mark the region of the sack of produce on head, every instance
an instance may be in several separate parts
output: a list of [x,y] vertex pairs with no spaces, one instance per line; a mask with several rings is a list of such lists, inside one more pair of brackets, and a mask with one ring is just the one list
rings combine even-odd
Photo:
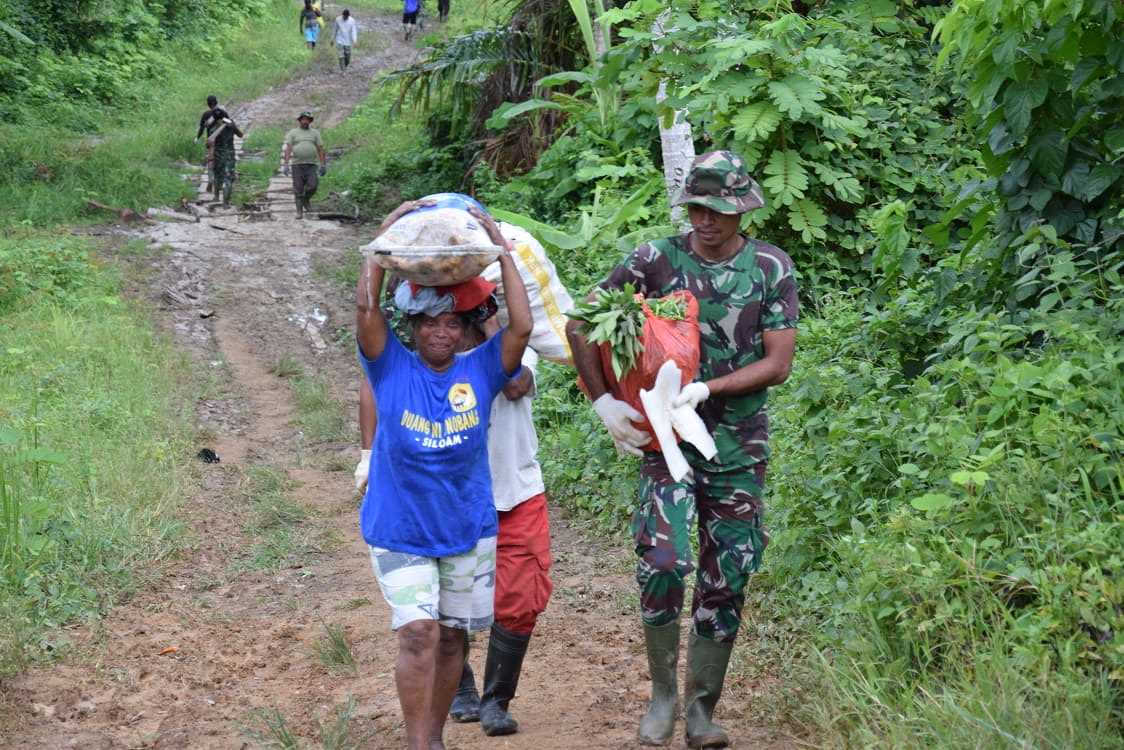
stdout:
[[[646,299],[628,283],[622,290],[596,290],[594,300],[581,303],[568,313],[569,317],[583,322],[581,332],[588,341],[598,344],[604,378],[611,394],[646,415],[640,390],[654,390],[661,367],[671,360],[681,373],[680,387],[694,380],[699,369],[700,353],[699,305],[697,299],[689,291],[679,290],[659,299]],[[638,429],[655,434],[650,422],[637,423]],[[661,450],[658,441],[654,438],[644,449],[652,451]],[[579,377],[579,387],[589,396],[588,390]]]
[[471,206],[483,211],[483,206],[469,196],[456,193],[438,193],[419,199],[432,204],[417,208],[398,219],[380,236],[363,248],[374,262],[400,277],[424,286],[445,286],[460,283],[476,276],[497,259],[501,249],[492,243],[481,224],[467,212]]
[[[529,298],[534,325],[529,345],[537,354],[551,361],[572,366],[572,356],[565,331],[566,315],[574,306],[573,299],[558,277],[557,270],[540,243],[526,230],[506,222],[499,222],[500,231],[513,245],[512,257],[523,281]],[[498,262],[487,267],[481,275],[496,284],[501,284],[501,269]],[[497,291],[501,325],[507,325],[507,312],[501,285]]]

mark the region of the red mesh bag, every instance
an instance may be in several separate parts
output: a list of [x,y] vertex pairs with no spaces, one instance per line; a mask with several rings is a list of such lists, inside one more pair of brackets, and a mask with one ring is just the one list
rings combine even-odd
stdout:
[[[682,298],[686,303],[686,313],[683,320],[670,320],[656,317],[641,294],[634,295],[642,306],[645,319],[641,335],[643,349],[632,368],[618,381],[612,367],[611,349],[608,343],[601,343],[599,347],[603,376],[611,394],[616,398],[624,401],[643,415],[644,411],[639,395],[641,389],[652,390],[659,370],[667,360],[674,361],[682,373],[682,386],[692,382],[697,374],[700,358],[700,331],[698,321],[699,303],[691,292],[682,290],[669,294],[663,299]],[[638,429],[655,435],[647,419],[636,423]],[[644,450],[659,451],[659,444],[654,437]],[[589,397],[589,391],[579,376],[579,387]]]

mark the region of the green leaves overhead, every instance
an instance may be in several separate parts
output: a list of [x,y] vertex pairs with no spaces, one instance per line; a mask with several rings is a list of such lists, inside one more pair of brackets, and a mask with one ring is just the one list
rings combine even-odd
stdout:
[[488,128],[501,129],[505,127],[515,118],[529,112],[547,109],[562,110],[562,106],[553,101],[538,99],[531,99],[518,103],[504,102],[485,123]]
[[1006,87],[1003,98],[1003,103],[1005,118],[1011,133],[1017,137],[1025,133],[1030,124],[1033,111],[1044,103],[1049,90],[1047,79],[1037,78],[1026,81],[1013,83]]
[[825,98],[825,94],[817,84],[808,78],[798,75],[790,75],[779,81],[770,81],[767,86],[770,97],[780,111],[786,114],[793,119],[799,119],[806,113],[814,114],[819,112],[819,102]]
[[807,243],[811,243],[815,240],[822,240],[826,238],[826,233],[823,228],[827,225],[827,217],[817,204],[808,200],[802,200],[792,203],[788,215],[788,222],[792,229],[800,233],[802,240]]
[[782,114],[776,107],[767,102],[758,102],[745,108],[734,117],[732,122],[736,136],[746,141],[763,140],[773,133],[782,120]]
[[1120,132],[1124,125],[1124,87],[1120,84],[1124,61],[1124,14],[1113,0],[1023,2],[1019,0],[991,0],[986,3],[958,0],[933,31],[943,46],[940,60],[954,60],[967,83],[970,102],[967,120],[989,147],[984,156],[988,171],[999,180],[1002,198],[997,215],[999,253],[995,259],[995,274],[1023,274],[1010,250],[1025,232],[1045,218],[1065,241],[1088,245],[1118,242],[1124,229],[1119,211],[1124,185],[1119,157]]
[[[934,51],[927,27],[916,23],[917,14],[890,0],[857,0],[795,13],[792,4],[750,0],[730,4],[669,0],[630,20],[631,28],[622,30],[624,55],[634,55],[648,85],[666,84],[667,97],[658,113],[667,121],[684,109],[697,132],[706,132],[715,148],[729,148],[741,154],[765,192],[768,204],[746,218],[756,234],[785,248],[803,269],[815,268],[816,279],[831,276],[853,282],[871,272],[863,260],[876,246],[866,201],[876,195],[880,203],[901,199],[911,208],[907,223],[924,227],[940,215],[935,209],[956,182],[980,176],[976,143],[966,143],[966,133],[951,124],[958,102],[945,74],[931,72]],[[666,34],[657,38],[649,29],[658,19]]]
[[786,206],[790,206],[796,201],[803,198],[808,187],[808,175],[802,164],[800,154],[793,150],[776,150],[770,156],[764,170],[765,174],[771,175],[761,183],[772,195],[777,201]]

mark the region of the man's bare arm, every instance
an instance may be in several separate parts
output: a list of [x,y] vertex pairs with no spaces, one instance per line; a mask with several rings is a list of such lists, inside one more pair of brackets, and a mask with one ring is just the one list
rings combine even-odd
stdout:
[[763,335],[765,354],[764,358],[724,376],[707,381],[706,385],[709,389],[711,395],[736,396],[758,391],[784,382],[790,374],[795,350],[796,328],[773,331],[766,331]]
[[526,396],[532,391],[534,384],[534,380],[529,367],[524,367],[519,376],[511,380],[503,387],[502,392],[509,401],[515,401]]
[[[581,321],[569,320],[566,326],[566,334],[577,371],[589,392],[591,401],[595,401],[609,391],[603,373],[599,349],[597,345],[587,341],[580,331],[582,325]],[[589,300],[593,299],[594,295],[590,294]]]

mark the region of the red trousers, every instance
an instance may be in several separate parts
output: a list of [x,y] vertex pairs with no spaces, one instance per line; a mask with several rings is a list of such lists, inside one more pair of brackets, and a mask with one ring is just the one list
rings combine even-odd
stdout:
[[509,511],[499,511],[494,609],[495,622],[507,631],[521,635],[530,635],[539,616],[545,609],[553,588],[549,573],[551,565],[549,523],[545,494],[540,494],[525,501]]

